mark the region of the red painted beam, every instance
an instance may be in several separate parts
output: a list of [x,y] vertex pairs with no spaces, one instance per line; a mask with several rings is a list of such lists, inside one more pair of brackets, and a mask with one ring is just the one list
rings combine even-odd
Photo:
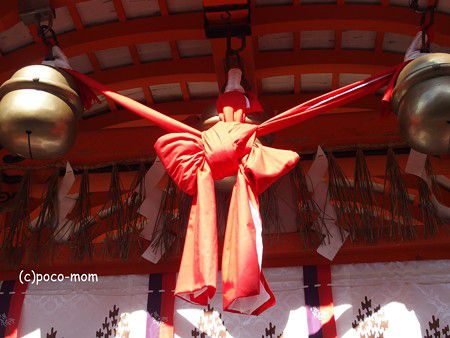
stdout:
[[340,50],[332,52],[325,50],[289,51],[260,52],[255,55],[256,75],[258,79],[266,77],[288,74],[317,73],[341,73],[374,74],[382,71],[387,67],[403,62],[403,56],[400,54],[382,52],[351,50]]
[[[409,8],[393,7],[387,9],[383,6],[375,5],[347,5],[343,6],[327,5],[303,5],[301,10],[290,11],[288,6],[256,7],[253,17],[252,31],[254,35],[261,35],[279,32],[297,32],[303,30],[325,29],[342,30],[359,29],[413,35],[417,32],[417,16]],[[62,34],[59,38],[61,45],[69,57],[94,51],[133,44],[161,41],[171,41],[187,39],[204,39],[203,23],[201,13],[188,13],[130,20],[126,21],[109,23]],[[0,66],[0,79],[2,79],[18,67],[38,61],[42,58],[42,53],[32,45],[20,49],[11,53],[2,62]],[[436,18],[436,35],[435,42],[442,45],[450,45],[450,26],[446,23],[448,15],[437,13]]]
[[[160,41],[192,39],[204,39],[205,37],[203,30],[203,21],[201,13],[190,13],[173,16],[142,18],[128,21],[114,22],[90,27],[62,34],[58,37],[61,47],[69,57],[105,49],[136,44]],[[2,62],[0,66],[1,79],[4,73],[25,65],[40,61],[43,57],[41,50],[36,48],[35,45],[30,45],[12,52]]]
[[128,66],[99,71],[92,75],[94,79],[116,91],[132,88],[141,87],[157,84],[168,83],[177,83],[181,81],[216,81],[216,75],[214,72],[214,66],[211,57],[198,57],[194,58],[186,58],[175,61],[162,61]]
[[[199,118],[203,113],[214,107],[216,98],[210,98],[208,99],[201,99],[189,100],[188,102],[182,101],[176,101],[161,103],[150,103],[149,105],[154,109],[165,114],[177,117],[177,115],[192,115],[190,121],[195,124],[195,119]],[[127,110],[123,109],[109,112],[96,116],[81,120],[79,126],[80,131],[96,130],[104,128],[110,127],[132,121],[141,120],[141,117]],[[266,110],[275,114],[288,109],[308,100],[320,95],[320,93],[307,93],[309,94],[291,95],[265,95],[259,98]],[[380,98],[376,96],[368,96],[364,98],[351,103],[344,107],[336,109],[330,111],[329,114],[362,111],[366,110],[373,111],[379,110],[380,106]]]
[[[252,15],[252,34],[259,35],[308,30],[363,30],[387,32],[391,32],[413,36],[417,33],[419,16],[408,7],[392,6],[387,7],[374,4],[346,4],[342,6],[330,4],[309,4],[295,10],[291,10],[287,6],[256,7]],[[437,12],[435,17],[436,43],[450,46],[450,27],[447,14]]]
[[[410,241],[381,241],[377,244],[353,243],[347,241],[334,259],[333,264],[350,264],[368,262],[403,261],[414,260],[450,259],[450,236],[442,232],[431,239],[418,239]],[[39,264],[38,271],[42,273],[96,273],[101,275],[142,274],[170,272],[177,272],[179,267],[181,255],[179,252],[172,252],[168,257],[157,264],[153,264],[136,255],[126,261],[105,257],[105,249],[103,244],[94,244],[94,255],[92,260],[72,261],[70,250],[66,245],[60,248],[52,264],[46,263]],[[264,246],[263,267],[272,267],[329,264],[328,260],[317,254],[314,249],[304,249],[303,241],[298,233],[287,233],[274,236],[264,236]],[[3,264],[0,273],[3,279],[16,279],[20,270],[7,270]],[[32,265],[24,265],[19,269],[26,269],[37,268]]]

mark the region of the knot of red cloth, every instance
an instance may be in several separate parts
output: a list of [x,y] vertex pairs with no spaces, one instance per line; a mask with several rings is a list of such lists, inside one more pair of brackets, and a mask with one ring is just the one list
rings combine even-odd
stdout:
[[227,311],[251,314],[258,314],[275,304],[275,299],[265,280],[261,269],[262,253],[262,227],[259,209],[258,195],[295,166],[299,158],[295,152],[270,148],[255,142],[257,126],[236,122],[219,122],[199,137],[188,133],[173,133],[162,136],[155,144],[156,151],[168,173],[181,189],[193,197],[183,254],[175,294],[194,303],[207,305],[209,299],[214,296],[217,286],[217,277],[218,261],[216,211],[214,181],[229,176],[236,176],[236,182],[233,188],[227,221],[222,260],[222,286],[223,308]]
[[238,122],[225,123],[221,122],[202,133],[202,142],[205,154],[205,159],[211,169],[214,180],[219,180],[229,176],[233,176],[237,174],[239,167],[240,160],[251,151],[255,139],[256,125],[242,124]]

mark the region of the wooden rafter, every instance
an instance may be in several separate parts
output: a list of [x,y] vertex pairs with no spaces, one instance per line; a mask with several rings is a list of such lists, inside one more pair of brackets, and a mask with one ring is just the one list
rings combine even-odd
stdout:
[[[297,32],[303,30],[350,30],[355,29],[397,33],[413,36],[418,31],[417,18],[413,12],[407,8],[391,7],[387,10],[381,6],[375,5],[348,5],[333,9],[333,5],[307,5],[300,11],[287,11],[285,6],[266,7],[256,8],[252,28],[254,35],[261,35],[279,32]],[[204,39],[201,13],[186,13],[188,14],[169,15],[131,20],[131,21],[114,22],[86,28],[81,32],[77,31],[65,33],[60,36],[61,44],[68,56],[73,56],[92,51],[105,49],[134,44],[171,40],[196,39]],[[39,60],[42,56],[32,45],[11,53],[11,62],[1,63],[0,74],[16,68],[18,64],[27,64]],[[450,46],[450,27],[446,23],[447,15],[436,15],[436,43]],[[358,7],[353,6],[365,6],[363,11]],[[77,15],[70,10],[72,17]],[[78,26],[76,18],[74,18],[75,25]]]
[[340,50],[332,52],[325,50],[306,50],[304,51],[281,51],[259,52],[256,56],[256,76],[259,78],[287,74],[314,73],[348,73],[371,74],[382,71],[388,67],[397,64],[402,61],[403,57],[399,54],[381,52],[377,53],[372,51],[352,50]]
[[[405,145],[397,130],[396,118],[382,119],[372,111],[357,111],[355,112],[325,115],[319,116],[295,127],[287,129],[282,133],[276,136],[273,146],[280,148],[296,150],[302,152],[313,152],[319,144],[329,148],[339,149],[344,148],[353,148],[357,145],[364,145],[371,148],[384,147],[389,144]],[[64,158],[73,163],[98,163],[122,160],[128,158],[140,158],[154,155],[153,145],[157,138],[165,133],[159,128],[150,126],[141,127],[108,129],[83,131],[79,133],[75,145]],[[0,154],[4,156],[7,152],[3,150]],[[33,163],[40,163],[34,159]]]
[[[247,38],[247,48],[242,54],[249,79],[264,105],[277,113],[315,96],[301,92],[301,73],[332,73],[332,88],[339,87],[339,73],[373,74],[401,61],[402,55],[382,51],[383,35],[388,32],[414,36],[418,28],[416,14],[408,8],[392,7],[387,0],[381,0],[381,5],[367,4],[348,4],[340,0],[334,5],[311,4],[302,7],[300,0],[293,0],[293,10],[286,6],[257,7],[252,0],[252,36]],[[142,88],[147,103],[156,109],[177,118],[191,114],[190,124],[194,123],[197,116],[215,103],[213,99],[191,100],[187,83],[197,81],[218,82],[220,87],[224,84],[225,76],[223,65],[225,43],[224,39],[212,41],[212,56],[189,58],[180,57],[176,41],[205,39],[202,13],[170,14],[166,0],[158,0],[161,16],[128,20],[121,0],[113,0],[118,21],[85,28],[75,5],[86,0],[50,0],[54,7],[67,6],[76,30],[60,35],[61,46],[69,57],[87,54],[93,67],[92,77],[118,91],[133,88]],[[379,118],[379,97],[370,96],[344,107],[334,110],[276,135],[274,146],[304,152],[314,152],[319,143],[328,149],[353,148],[357,145],[373,148],[405,144],[398,132],[395,116]],[[133,158],[150,158],[154,156],[153,143],[164,132],[126,110],[118,110],[114,103],[108,101],[111,112],[81,121],[76,145],[62,160],[68,160],[74,165],[93,165]],[[450,238],[447,233],[432,239],[399,243],[380,242],[375,246],[347,243],[337,256],[335,263],[351,263],[372,261],[450,258]],[[155,266],[140,258],[127,262],[99,259],[75,263],[69,259],[68,247],[64,249],[53,266],[40,265],[40,272],[52,271],[91,272],[103,274],[138,273],[177,271],[179,263],[179,253]],[[280,234],[283,245],[274,245],[269,236],[265,237],[264,265],[270,266],[329,263],[313,251],[303,249],[298,234]],[[40,61],[44,53],[36,46],[39,41],[36,31],[31,30],[36,43],[0,57],[0,82],[4,81],[20,66]],[[307,30],[334,30],[336,35],[335,48],[331,50],[301,50],[300,32]],[[341,50],[342,32],[345,30],[377,31],[374,51]],[[142,63],[137,50],[137,44],[169,40],[173,60]],[[102,70],[95,51],[124,46],[129,49],[133,65]],[[285,32],[293,32],[294,46],[292,51],[260,52],[258,46],[258,36]],[[294,95],[261,95],[261,79],[269,76],[294,75]],[[180,83],[183,102],[155,103],[149,86],[164,83]],[[5,30],[18,22],[16,2],[4,0],[0,5],[0,30]],[[92,174],[91,187],[97,208],[104,199],[109,183],[109,174]],[[449,15],[438,13],[436,17],[436,43],[450,46]],[[372,174],[378,180],[382,179],[385,169],[385,156],[369,156],[367,162]],[[49,170],[44,170],[37,175],[42,180],[32,188],[34,204],[41,195]],[[450,158],[433,159],[436,172],[450,176]],[[353,176],[354,158],[338,159],[346,175]],[[120,173],[127,187],[136,173]],[[0,269],[0,274],[5,278],[15,278],[17,273]],[[47,164],[51,161],[26,161],[21,166]],[[398,162],[404,167],[407,155],[398,155]],[[411,193],[417,194],[412,183],[407,181]],[[446,194],[444,202],[450,206],[450,194]],[[101,245],[96,244],[97,253],[105,249]],[[124,122],[134,122],[134,127],[126,127]],[[307,169],[312,161],[303,161]],[[1,158],[8,152],[3,149],[0,153]]]
[[[198,116],[200,115],[215,104],[215,98],[194,99],[188,102],[178,101],[159,103],[152,103],[152,108],[165,114],[176,117],[178,115],[187,115]],[[81,121],[79,128],[81,131],[88,130],[97,130],[114,126],[127,121],[132,121],[141,119],[139,116],[125,109],[121,109],[110,113],[106,113]],[[319,95],[319,93],[310,93],[298,95],[263,95],[260,100],[267,109],[274,112],[281,112]],[[379,110],[380,104],[379,97],[371,96],[364,99],[358,100],[342,108],[332,110],[326,114],[331,114],[347,112],[374,111]],[[150,96],[149,100],[154,100]]]
[[[256,7],[253,15],[252,34],[259,35],[308,30],[360,30],[390,32],[414,36],[419,29],[417,20],[418,16],[410,9],[406,7],[390,6],[388,11],[384,6],[367,4],[346,4],[342,6],[330,4],[309,4],[301,7],[301,10],[286,10],[286,6]],[[448,24],[448,15],[438,13],[435,17],[436,38],[435,43],[450,44],[450,28]]]
[[[402,243],[381,241],[377,244],[368,246],[364,243],[352,243],[348,240],[334,259],[333,264],[347,264],[367,262],[402,261],[412,260],[447,259],[450,255],[450,236],[444,232],[431,239],[419,239]],[[168,272],[177,272],[179,267],[181,254],[176,252],[157,264],[153,264],[140,257],[134,257],[127,261],[109,258],[105,261],[104,256],[105,249],[103,244],[95,244],[93,259],[76,262],[71,259],[70,247],[62,247],[51,264],[40,264],[39,273],[96,273],[100,275],[140,274]],[[303,249],[302,240],[298,233],[287,233],[274,236],[268,235],[264,236],[264,244],[263,267],[270,267],[329,264],[328,260],[318,254],[312,249]],[[5,269],[0,267],[0,273],[4,279],[13,279],[17,277],[18,271]],[[222,253],[222,249],[220,244],[218,253]],[[22,266],[21,269],[31,268],[28,266]]]
[[[382,71],[388,66],[398,63],[403,58],[398,54],[381,52],[377,53],[366,51],[340,51],[334,54],[324,50],[309,50],[299,52],[291,51],[258,52],[255,56],[255,67],[253,71],[257,79],[273,76],[289,74],[318,73],[348,73],[371,74]],[[213,58],[208,56],[175,60],[160,61],[149,63],[142,63],[105,70],[101,70],[94,54],[88,53],[94,68],[93,78],[116,90],[121,90],[157,84],[185,81],[217,81],[216,73],[219,69],[222,57]],[[6,80],[10,72],[5,72],[2,80]],[[247,67],[246,72],[251,75],[251,67]]]
[[211,57],[198,57],[196,58],[185,58],[178,61],[161,61],[121,67],[95,72],[92,75],[93,78],[108,86],[114,90],[120,90],[164,83],[177,83],[183,81],[216,81],[216,76],[214,72],[214,66]]

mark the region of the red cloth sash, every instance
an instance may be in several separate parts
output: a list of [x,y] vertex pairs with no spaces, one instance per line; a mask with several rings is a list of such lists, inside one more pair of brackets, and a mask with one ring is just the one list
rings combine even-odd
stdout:
[[261,218],[259,212],[258,196],[276,180],[294,167],[299,158],[295,152],[271,148],[255,143],[257,126],[236,122],[220,122],[201,134],[201,138],[185,133],[168,134],[161,137],[155,144],[156,152],[170,175],[183,191],[193,196],[193,200],[179,275],[175,293],[185,299],[194,303],[206,305],[215,292],[217,281],[217,235],[214,181],[230,176],[237,175],[236,183],[233,188],[227,222],[222,261],[222,285],[224,310],[250,314],[258,314],[275,303],[275,299],[265,280],[261,269],[262,253]]
[[259,125],[257,135],[261,136],[284,129],[319,115],[330,110],[341,106],[375,92],[379,89],[389,84],[392,77],[403,68],[406,63],[402,63],[383,72],[370,77],[364,80],[356,82],[338,89],[319,96],[281,113]]
[[[401,65],[370,78],[325,94],[282,113],[258,126],[235,122],[220,122],[205,132],[201,132],[195,129],[128,98],[109,90],[104,86],[84,75],[71,70],[66,70],[78,80],[81,86],[87,85],[139,115],[150,120],[164,129],[173,133],[162,136],[155,144],[156,151],[169,174],[182,190],[194,197],[192,204],[180,270],[176,287],[177,295],[192,302],[206,305],[209,298],[213,297],[217,287],[217,273],[218,265],[216,215],[216,206],[214,190],[214,181],[228,176],[238,176],[232,191],[231,202],[228,215],[222,261],[223,310],[256,315],[275,304],[275,299],[265,280],[261,269],[262,253],[261,219],[259,211],[258,195],[266,189],[275,181],[292,169],[298,160],[298,155],[292,151],[269,148],[255,143],[256,136],[274,132],[313,117],[371,93],[386,85]],[[238,100],[239,107],[243,103]]]

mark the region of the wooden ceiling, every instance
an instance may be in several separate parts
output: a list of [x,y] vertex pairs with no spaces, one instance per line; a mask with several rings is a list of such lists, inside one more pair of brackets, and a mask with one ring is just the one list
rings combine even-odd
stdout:
[[[55,28],[61,45],[75,69],[86,73],[112,89],[141,101],[166,114],[195,125],[201,114],[212,107],[218,92],[225,80],[223,62],[226,46],[225,39],[207,40],[204,34],[202,0],[52,0],[51,4],[56,10]],[[418,30],[420,15],[412,11],[404,0],[357,0],[351,1],[335,0],[259,0],[252,2],[252,36],[246,38],[246,49],[242,52],[247,78],[265,107],[276,114],[322,93],[381,71],[403,60],[403,53]],[[388,145],[406,146],[399,134],[395,116],[380,118],[380,95],[372,95],[276,134],[274,146],[296,150],[303,153],[314,152],[318,144],[330,149],[353,149],[358,145],[373,149],[384,148]],[[163,131],[132,113],[106,101],[86,113],[80,123],[76,146],[64,157],[74,166],[94,165],[129,159],[146,158],[153,156],[153,144]],[[16,1],[0,1],[0,83],[6,80],[20,67],[41,61],[46,52],[34,28],[19,23]],[[338,263],[391,260],[444,258],[449,256],[449,238],[447,234],[432,240],[428,239],[405,243],[382,243],[368,250],[365,244],[347,243],[336,259]],[[327,262],[312,251],[299,247],[298,233],[282,234],[283,247],[267,245],[265,264],[272,266],[283,264],[317,264]],[[179,257],[175,254],[170,260],[154,266],[140,258],[130,263],[97,261],[80,263],[79,268],[104,274],[177,270]],[[440,0],[435,19],[435,51],[450,51],[450,0]],[[92,173],[91,190],[98,200],[92,204],[94,208],[103,205],[109,184],[110,174]],[[385,172],[385,156],[369,156],[368,163],[373,177],[381,182]],[[37,204],[51,169],[34,172],[33,198]],[[438,174],[450,175],[450,159],[434,159],[434,166]],[[339,161],[347,177],[353,176],[354,158],[344,158]],[[68,253],[47,270],[64,271],[69,260]],[[124,172],[120,174],[125,186],[129,185],[135,174]],[[410,193],[417,195],[417,184],[410,179],[407,183]],[[47,164],[43,161],[25,160],[19,166]],[[442,196],[442,202],[450,206],[450,192]],[[407,155],[399,155],[399,163],[404,168]],[[8,152],[3,148],[0,152],[1,161]],[[311,161],[304,161],[303,165],[308,168]]]
[[[214,99],[225,80],[223,62],[226,46],[225,39],[205,39],[201,1],[155,0],[132,1],[128,0],[52,0],[51,4],[56,10],[55,26],[61,46],[70,59],[74,68],[86,73],[111,88],[142,101],[162,112],[195,125],[199,115],[214,104]],[[323,92],[374,74],[402,61],[404,51],[417,31],[420,16],[400,1],[363,1],[319,3],[315,0],[271,1],[251,2],[251,22],[252,36],[248,37],[246,47],[242,54],[248,79],[264,106],[275,114]],[[403,145],[394,115],[383,119],[379,117],[379,96],[373,95],[277,134],[274,145],[303,152],[312,151],[320,144],[332,149],[351,148],[358,144],[374,149],[389,144]],[[86,113],[81,121],[77,143],[65,158],[74,163],[111,161],[152,155],[152,145],[162,131],[144,120],[106,100],[103,104]],[[41,61],[45,51],[34,27],[27,27],[19,22],[16,1],[3,1],[0,5],[0,82],[5,81],[17,68]],[[450,51],[450,0],[441,0],[435,18],[435,39],[434,50]]]

